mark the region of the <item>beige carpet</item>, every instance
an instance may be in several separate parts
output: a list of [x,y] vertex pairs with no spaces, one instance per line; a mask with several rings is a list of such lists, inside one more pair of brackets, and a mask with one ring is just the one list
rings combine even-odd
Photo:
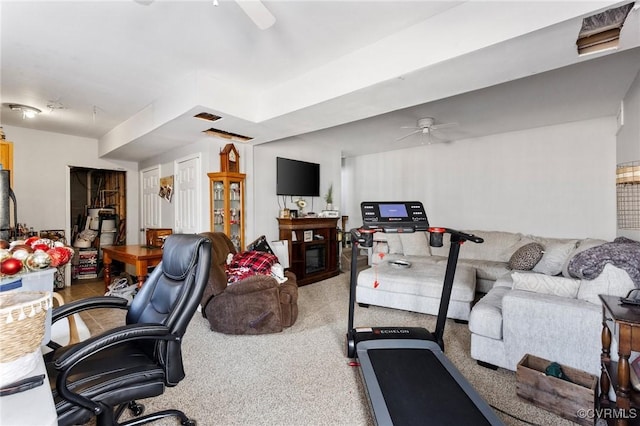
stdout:
[[[344,349],[348,303],[348,274],[342,274],[337,277],[300,288],[299,319],[293,327],[277,334],[254,336],[229,336],[210,331],[207,323],[198,312],[190,325],[184,340],[184,358],[187,377],[176,387],[168,389],[162,396],[144,401],[148,412],[178,406],[202,426],[239,425],[368,425],[372,422],[357,368],[349,366]],[[500,418],[508,425],[568,425],[572,423],[519,399],[515,393],[515,373],[501,369],[494,371],[478,366],[469,356],[470,335],[467,326],[448,320],[445,332],[445,353],[491,406],[495,407]],[[392,326],[397,325],[420,326],[434,331],[435,317],[379,307],[361,308],[356,308],[356,325]],[[176,425],[177,421],[172,419],[157,422],[163,425]]]

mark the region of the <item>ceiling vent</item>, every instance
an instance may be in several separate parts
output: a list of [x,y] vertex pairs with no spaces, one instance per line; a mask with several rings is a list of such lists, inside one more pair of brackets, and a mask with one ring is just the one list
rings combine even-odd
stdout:
[[240,142],[248,142],[254,138],[234,133],[228,132],[219,129],[211,128],[202,132],[208,135]]
[[630,3],[623,6],[610,9],[583,19],[582,26],[576,43],[579,56],[617,48],[622,27],[630,10],[634,7],[634,3]]
[[204,112],[202,112],[197,114],[193,117],[200,119],[208,121],[216,121],[220,119],[221,119],[221,117],[210,113]]

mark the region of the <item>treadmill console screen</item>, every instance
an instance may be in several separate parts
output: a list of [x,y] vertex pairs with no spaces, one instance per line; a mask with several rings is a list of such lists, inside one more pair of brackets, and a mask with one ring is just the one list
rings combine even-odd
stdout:
[[399,218],[404,218],[408,216],[405,204],[380,204],[379,206],[380,216],[384,218],[390,218],[394,217]]
[[364,228],[379,229],[385,232],[392,233],[423,231],[427,230],[429,226],[425,210],[421,202],[415,201],[411,202],[362,202],[361,206]]

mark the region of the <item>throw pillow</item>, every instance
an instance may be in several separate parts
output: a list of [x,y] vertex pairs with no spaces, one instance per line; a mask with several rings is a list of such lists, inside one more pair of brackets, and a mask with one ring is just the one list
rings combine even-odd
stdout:
[[563,265],[566,260],[575,249],[579,240],[575,239],[568,239],[570,240],[550,238],[546,239],[541,238],[540,241],[544,247],[544,253],[542,259],[534,267],[532,271],[552,276],[561,274]]
[[544,250],[541,244],[534,242],[532,242],[521,247],[513,253],[509,261],[509,268],[513,270],[520,270],[527,271],[532,270],[535,266],[543,257]]
[[512,275],[514,285],[513,289],[529,291],[543,294],[547,294],[570,298],[576,298],[580,287],[580,280],[555,276],[550,276],[538,273],[526,273],[514,272]]
[[601,274],[592,280],[582,280],[577,298],[598,305],[602,305],[598,295],[600,294],[618,296],[624,296],[632,289],[636,288],[633,281],[627,272],[610,264],[606,264]]

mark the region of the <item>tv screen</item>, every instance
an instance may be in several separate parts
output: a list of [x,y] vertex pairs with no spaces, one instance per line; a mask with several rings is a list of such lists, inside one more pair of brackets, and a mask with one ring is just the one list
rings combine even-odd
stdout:
[[277,157],[277,195],[304,196],[320,196],[320,164]]

